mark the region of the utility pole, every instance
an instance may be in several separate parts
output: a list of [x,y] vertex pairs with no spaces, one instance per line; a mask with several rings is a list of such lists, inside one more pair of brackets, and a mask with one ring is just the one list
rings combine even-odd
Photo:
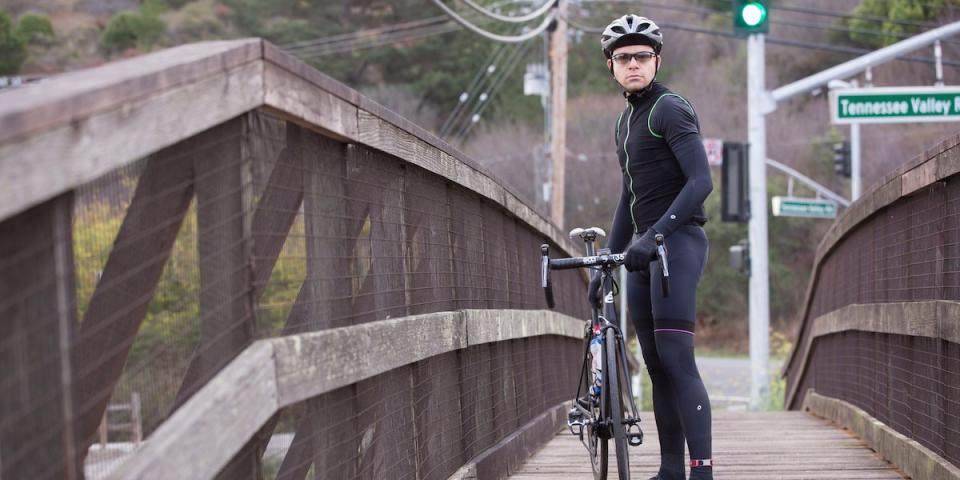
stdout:
[[550,154],[552,162],[551,219],[557,227],[563,228],[565,188],[565,158],[566,108],[567,66],[567,25],[565,20],[567,12],[567,0],[558,0],[556,25],[549,37],[549,47],[551,107],[550,111],[552,119],[551,126],[551,143]]
[[764,113],[766,96],[765,83],[765,37],[763,33],[751,33],[748,38],[748,131],[749,153],[748,169],[750,214],[749,225],[750,266],[749,291],[749,336],[751,367],[751,409],[759,409],[769,396],[769,273],[766,176],[766,134]]

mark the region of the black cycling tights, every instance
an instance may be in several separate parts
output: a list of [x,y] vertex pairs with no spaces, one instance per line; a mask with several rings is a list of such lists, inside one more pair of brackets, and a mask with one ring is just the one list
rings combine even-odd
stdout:
[[[688,225],[679,228],[665,240],[668,253],[670,285],[670,295],[666,299],[662,295],[659,262],[651,262],[650,274],[629,273],[627,291],[630,317],[636,329],[644,360],[652,382],[654,411],[661,449],[661,466],[658,476],[664,480],[683,480],[685,476],[684,443],[686,438],[691,460],[708,460],[712,458],[711,431],[711,410],[707,393],[696,366],[694,356],[694,339],[696,288],[707,258],[708,243],[703,228],[693,225]],[[712,479],[712,466],[691,467],[691,479]]]

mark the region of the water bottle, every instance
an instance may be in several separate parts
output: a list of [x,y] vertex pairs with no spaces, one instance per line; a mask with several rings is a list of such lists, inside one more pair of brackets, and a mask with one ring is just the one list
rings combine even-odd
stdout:
[[593,384],[591,387],[591,394],[599,397],[602,383],[602,357],[601,353],[602,347],[602,341],[599,333],[594,335],[590,344],[590,349],[592,361]]

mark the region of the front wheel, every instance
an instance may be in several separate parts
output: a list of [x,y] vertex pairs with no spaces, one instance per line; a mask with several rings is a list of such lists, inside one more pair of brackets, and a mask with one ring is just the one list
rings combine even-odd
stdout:
[[621,381],[626,367],[623,361],[619,357],[620,351],[618,347],[615,328],[607,328],[605,335],[606,371],[603,386],[607,390],[606,399],[609,403],[608,418],[610,422],[611,432],[615,444],[618,472],[619,480],[629,480],[630,476],[629,468],[628,441],[624,424]]

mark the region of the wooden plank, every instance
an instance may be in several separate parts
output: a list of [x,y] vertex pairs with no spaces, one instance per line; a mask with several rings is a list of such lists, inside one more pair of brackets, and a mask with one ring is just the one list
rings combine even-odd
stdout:
[[413,367],[408,365],[362,381],[357,386],[358,397],[357,411],[364,413],[358,417],[357,431],[360,439],[357,448],[357,477],[362,479],[409,478],[417,478],[416,443],[417,436],[413,397]]
[[253,341],[254,327],[252,292],[247,230],[251,211],[244,203],[243,167],[249,161],[242,147],[243,117],[218,127],[210,134],[214,137],[235,138],[205,157],[195,159],[193,166],[197,199],[198,245],[200,280],[200,341],[177,395],[174,408],[180,405]]
[[[733,412],[717,411],[713,417],[713,441],[714,477],[719,478],[824,480],[831,479],[904,479],[894,466],[884,461],[868,448],[864,442],[818,418],[803,412]],[[584,479],[592,476],[586,450],[577,438],[563,427],[548,444],[509,476],[513,479]],[[630,448],[631,475],[637,478],[645,478],[654,474],[659,466],[659,448],[656,425],[651,412],[641,412],[641,426],[645,433],[643,445]],[[616,457],[610,456],[611,474],[616,479]]]
[[82,459],[74,441],[75,402],[71,389],[73,369],[69,352],[76,328],[75,275],[73,261],[72,221],[73,194],[66,194],[0,223],[0,291],[5,292],[0,302],[0,402],[0,409],[3,413],[0,428],[0,478],[73,479],[82,478]]
[[468,344],[471,345],[544,335],[556,335],[579,339],[583,337],[584,321],[547,310],[492,310],[472,309],[463,311],[466,324]]
[[0,189],[0,218],[5,218],[41,201],[95,179],[110,171],[151,154],[262,105],[262,62],[254,61],[233,67],[217,75],[210,76],[141,98],[134,98],[67,124],[55,126],[24,137],[18,137],[0,144],[0,177],[5,179],[5,188]]
[[456,351],[430,357],[413,365],[413,408],[415,412],[416,439],[406,439],[408,443],[413,440],[416,446],[417,479],[445,479],[461,465],[465,462],[461,441],[463,436],[461,421],[461,398],[458,386],[461,367]]
[[450,220],[447,209],[447,187],[440,179],[418,168],[407,168],[404,199],[407,222],[406,234],[409,294],[410,314],[416,314],[455,310],[452,276],[448,272],[452,258],[449,246],[449,226]]
[[[273,339],[277,354],[277,372],[281,404],[288,405],[336,388],[351,384],[425,358],[465,347],[466,338],[462,316],[455,312],[443,312],[432,314],[406,317]],[[371,356],[369,352],[380,352]]]
[[140,449],[111,474],[108,479],[126,479],[213,478],[275,412],[279,409],[274,361],[274,348],[271,341],[263,340],[253,344],[217,374],[215,378],[205,384],[162,424],[157,428]]
[[114,389],[122,374],[128,355],[170,254],[183,220],[193,196],[192,163],[196,157],[205,157],[219,147],[215,130],[197,136],[161,151],[150,157],[139,179],[131,202],[84,316],[73,352],[73,362],[77,367],[75,390],[77,399],[87,407],[78,412],[77,432],[78,450],[85,453],[94,440],[97,428]]
[[255,298],[259,299],[265,289],[282,248],[299,212],[303,197],[304,159],[305,153],[301,141],[302,129],[289,124],[286,129],[286,145],[280,154],[267,181],[253,217],[255,290]]
[[262,39],[241,39],[235,40],[203,42],[185,45],[108,63],[97,67],[60,74],[35,85],[0,94],[0,143],[6,143],[12,138],[82,120],[103,111],[113,109],[132,101],[148,97],[169,89],[221,74],[232,68],[262,58]]
[[335,94],[315,86],[308,79],[290,72],[272,63],[266,63],[264,71],[264,105],[313,128],[320,128],[323,132],[333,134],[340,140],[356,141],[358,137],[357,112],[356,106],[340,98]]
[[960,343],[960,302],[941,300],[919,302],[904,302],[861,304],[849,305],[825,314],[807,323],[810,333],[802,337],[804,341],[794,349],[797,360],[802,360],[789,384],[786,397],[788,405],[801,400],[799,389],[809,361],[809,354],[817,339],[822,336],[851,330],[942,339],[954,343]]
[[865,411],[848,402],[820,395],[811,389],[805,394],[804,409],[841,425],[865,440],[867,444],[881,455],[900,467],[911,477],[918,480],[935,480],[960,479],[960,469],[936,453],[912,439],[898,432],[874,418]]

